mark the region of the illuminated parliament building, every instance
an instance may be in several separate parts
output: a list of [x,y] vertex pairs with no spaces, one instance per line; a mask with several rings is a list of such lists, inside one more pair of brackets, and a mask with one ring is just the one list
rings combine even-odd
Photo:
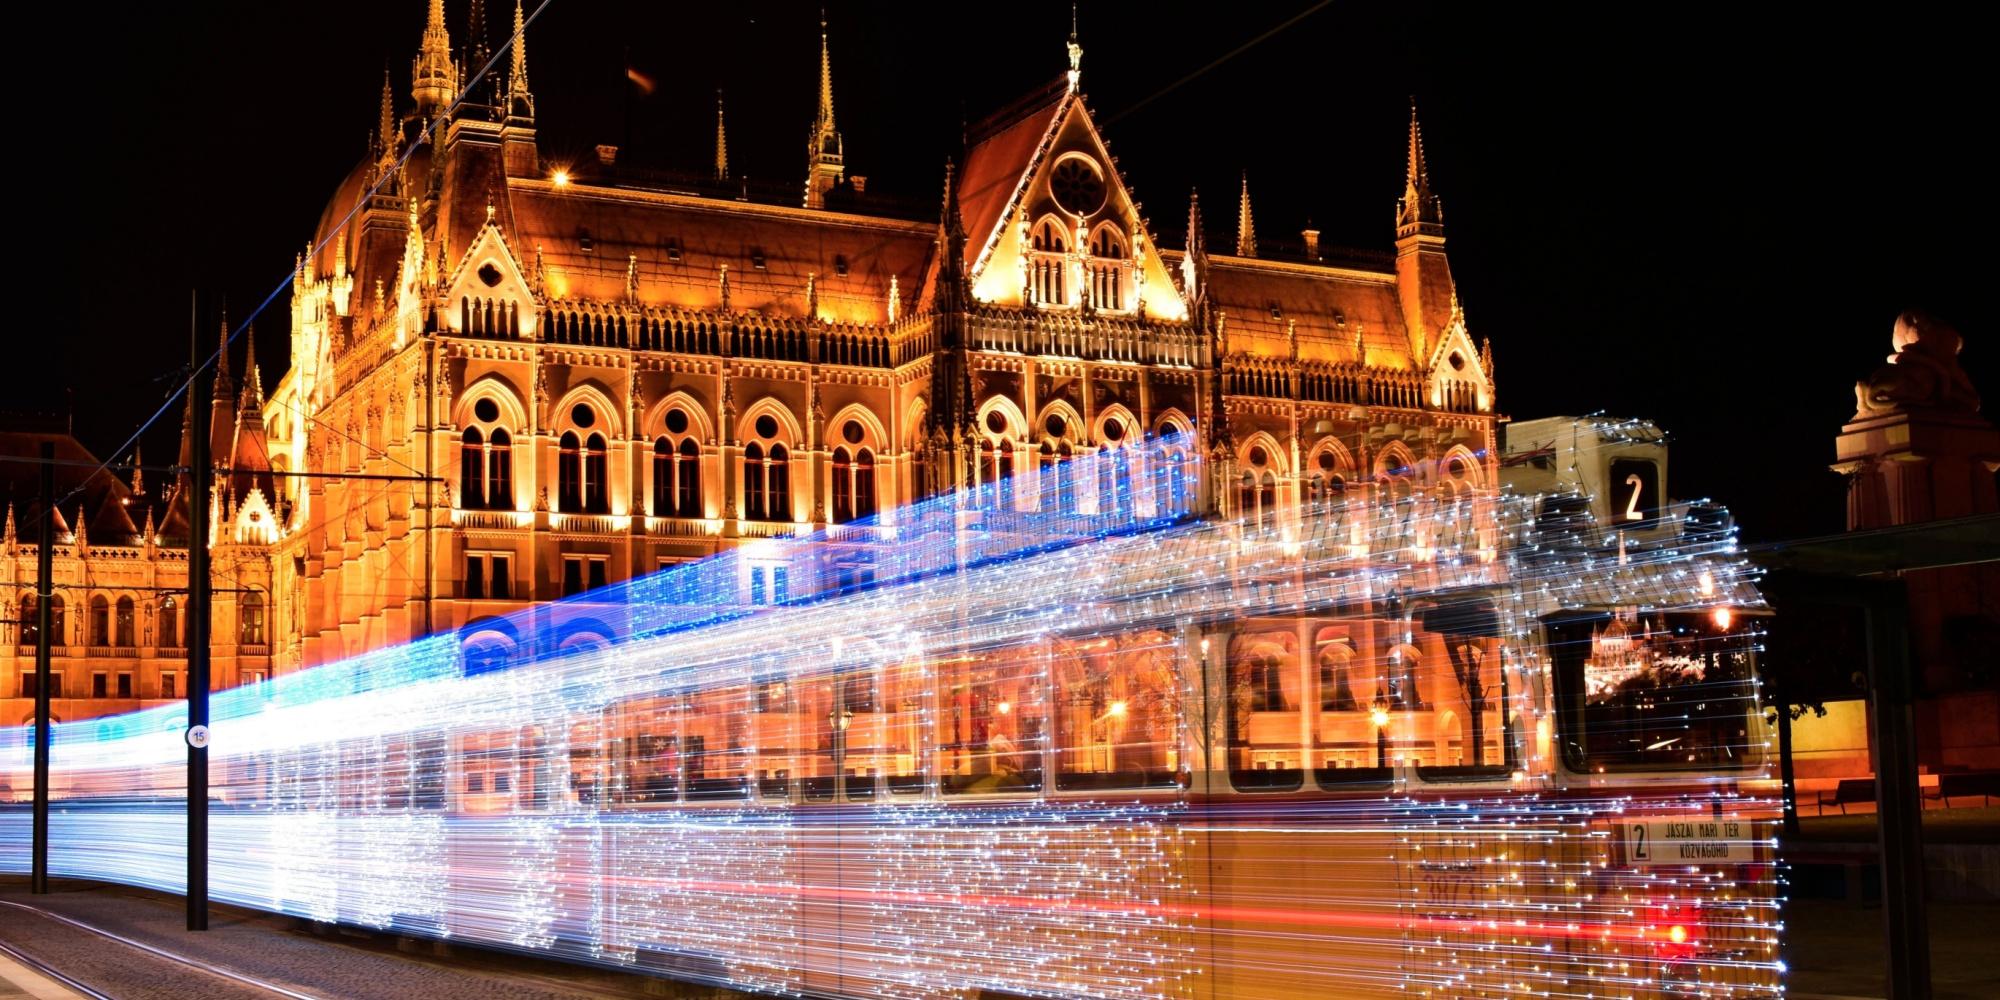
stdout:
[[[963,150],[938,150],[939,187],[920,218],[888,204],[849,169],[870,155],[842,142],[826,24],[817,81],[799,74],[805,162],[784,201],[745,199],[730,173],[719,107],[712,177],[666,183],[602,146],[588,163],[553,163],[539,150],[529,45],[513,45],[488,79],[466,82],[507,36],[476,21],[455,45],[440,0],[432,0],[407,87],[385,81],[368,153],[333,193],[296,268],[290,306],[290,367],[266,392],[253,373],[235,389],[213,453],[229,464],[210,537],[242,553],[218,608],[217,639],[245,637],[246,669],[292,671],[434,632],[464,635],[468,658],[600,643],[608,609],[554,600],[739,547],[741,602],[761,605],[872,578],[873,547],[896,533],[900,506],[937,494],[957,495],[965,530],[1004,530],[1010,513],[1063,510],[1086,520],[1107,503],[1133,503],[1140,513],[1294,522],[1316,497],[1456,500],[1495,482],[1492,356],[1465,329],[1414,107],[1407,134],[1406,176],[1362,197],[1401,198],[1378,251],[1327,248],[1309,228],[1292,250],[1260,249],[1247,180],[1233,200],[1233,241],[1213,233],[1197,196],[1166,231],[1139,215],[1079,85],[1081,49],[1071,37],[1066,73],[969,130]],[[1314,664],[1332,653],[1376,659],[1390,632],[1289,622],[1237,640],[1264,663],[1252,696],[1260,716],[1348,708]],[[118,565],[184,564],[186,529],[119,524]],[[64,579],[72,622],[99,598],[144,604],[157,624],[161,598],[82,575]],[[22,719],[33,648],[10,644],[7,721]],[[33,586],[33,548],[9,533],[1,566],[16,597]],[[72,674],[120,654],[116,637],[66,648]],[[132,635],[137,663],[172,645],[156,624]],[[74,558],[112,559],[75,517]],[[823,530],[827,541],[804,562],[781,539]],[[527,636],[505,614],[546,606],[541,633]],[[172,697],[155,672],[134,697]],[[255,636],[235,624],[246,602],[258,616]]]

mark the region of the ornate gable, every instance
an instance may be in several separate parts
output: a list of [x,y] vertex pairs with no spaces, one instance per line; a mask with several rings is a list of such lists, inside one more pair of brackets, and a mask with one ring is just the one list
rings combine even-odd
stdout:
[[489,217],[454,270],[441,285],[442,325],[457,334],[507,338],[525,338],[532,335],[539,302],[521,265],[506,242],[497,224]]
[[1429,403],[1441,407],[1453,405],[1453,395],[1471,394],[1476,402],[1476,410],[1490,413],[1492,406],[1492,384],[1481,353],[1474,345],[1467,332],[1463,312],[1453,294],[1451,305],[1450,320],[1431,353],[1427,364]]
[[968,154],[963,186],[971,246],[978,248],[969,266],[973,296],[978,302],[1057,309],[1081,309],[1175,321],[1185,319],[1186,308],[1081,97],[1065,92],[1047,106],[984,139]]

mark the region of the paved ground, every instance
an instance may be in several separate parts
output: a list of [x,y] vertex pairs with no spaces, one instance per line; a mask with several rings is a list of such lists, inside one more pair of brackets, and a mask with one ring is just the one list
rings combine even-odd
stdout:
[[0,953],[0,1000],[72,1000],[81,996],[60,984],[21,964],[4,953]]
[[[1785,906],[1788,985],[1792,1000],[1811,1000],[1815,997],[1883,998],[1887,996],[1882,969],[1884,946],[1881,909],[1835,900],[1794,900]],[[1982,904],[1934,904],[1928,909],[1934,997],[1938,1000],[1993,1000],[2000,992],[2000,903]]]
[[[474,997],[484,1000],[577,1000],[584,997],[737,996],[603,970],[460,947],[447,959],[400,953],[393,938],[318,930],[291,919],[217,907],[207,933],[188,933],[181,899],[124,887],[54,880],[49,896],[29,896],[24,878],[0,878],[0,902],[24,903],[83,922],[129,940],[233,971],[307,997],[350,1000],[415,1000]],[[175,1000],[196,995],[206,1000],[271,1000],[281,994],[226,979],[44,916],[0,904],[0,942],[118,1000]],[[0,998],[13,998],[1,984]]]
[[[311,998],[374,1000],[476,997],[480,1000],[576,1000],[583,997],[738,996],[612,972],[460,947],[448,959],[399,953],[392,938],[316,931],[287,918],[217,907],[207,934],[189,934],[179,898],[121,887],[57,880],[50,896],[30,897],[21,878],[0,878],[0,902],[28,903],[145,945],[208,962]],[[51,919],[0,904],[0,941],[118,1000],[167,1000],[199,995],[204,1000],[271,1000],[277,993],[217,977]],[[1881,910],[1837,900],[1794,900],[1785,906],[1788,985],[1794,999],[1883,997]],[[1929,915],[1936,1000],[1993,1000],[2000,989],[2000,904],[1934,904]],[[77,995],[0,955],[0,1000],[69,998]]]
[[[1785,906],[1788,983],[1793,1000],[1813,1000],[1817,997],[1880,998],[1887,996],[1882,967],[1885,949],[1881,907],[1832,898],[1795,898]],[[2000,996],[2000,906],[2000,901],[1976,902],[1932,902],[1928,911],[1934,996],[1940,1000],[1990,1000]],[[1877,818],[1871,809],[1856,815],[1802,816],[1800,836],[1787,842],[1793,855],[1849,849],[1873,856]],[[1922,834],[1927,845],[1992,844],[2000,840],[2000,807],[1925,809]],[[1842,877],[1836,868],[1796,870],[1793,885],[1801,894],[1835,895],[1842,891]],[[1864,871],[1863,894],[1872,898],[1877,892],[1874,868]]]

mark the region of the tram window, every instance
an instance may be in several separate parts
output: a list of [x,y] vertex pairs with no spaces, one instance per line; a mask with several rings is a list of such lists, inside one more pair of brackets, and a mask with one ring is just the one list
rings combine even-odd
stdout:
[[749,764],[749,719],[753,701],[751,685],[746,683],[696,692],[691,698],[682,747],[685,763],[685,795],[690,800],[740,799],[746,796]]
[[794,711],[789,720],[796,737],[789,770],[799,778],[802,797],[807,801],[821,802],[834,800],[838,783],[835,774],[840,707],[836,703],[836,678],[827,674],[798,678],[790,687],[794,700]]
[[418,809],[442,809],[446,802],[448,761],[447,742],[443,733],[426,733],[419,737],[416,744],[413,764],[414,772],[414,791],[412,805]]
[[336,779],[339,789],[339,805],[341,810],[350,813],[360,811],[366,804],[370,804],[369,795],[374,786],[374,768],[376,745],[373,740],[349,740],[342,743],[338,752],[339,770]]
[[1432,779],[1505,774],[1512,769],[1512,744],[1503,713],[1507,698],[1496,609],[1485,599],[1465,599],[1427,607],[1418,611],[1411,635],[1420,647],[1421,687],[1430,693],[1428,716],[1431,745],[1416,756],[1420,775]]
[[796,706],[795,687],[781,676],[759,678],[753,685],[753,709],[749,724],[756,755],[754,766],[759,794],[776,799],[789,796],[791,778],[796,774],[794,756],[800,730]]
[[1751,763],[1749,719],[1755,704],[1753,649],[1755,630],[1748,618],[1720,622],[1705,612],[1578,614],[1544,621],[1560,707],[1560,742],[1565,765],[1576,771],[1735,769]]
[[1042,749],[1046,728],[1046,705],[1043,690],[1044,662],[1030,650],[1013,649],[1000,654],[978,654],[951,658],[940,664],[940,785],[946,793],[1032,792],[1042,788]]
[[409,807],[411,795],[411,770],[410,745],[407,739],[392,737],[384,741],[381,756],[381,807],[385,809],[405,809]]
[[1178,646],[1166,633],[1151,631],[1131,635],[1072,642],[1059,640],[1052,649],[1057,698],[1058,790],[1173,786],[1180,764],[1176,729],[1181,707],[1175,662]]
[[[866,765],[874,767],[885,779],[890,793],[913,794],[923,791],[928,785],[925,755],[929,682],[921,661],[911,659],[887,665],[882,669],[878,729],[867,746]],[[850,739],[850,751],[864,746]]]
[[1319,705],[1313,732],[1312,764],[1316,783],[1322,788],[1337,789],[1359,783],[1367,784],[1385,781],[1390,777],[1384,734],[1374,722],[1378,717],[1372,703],[1377,665],[1358,651],[1363,633],[1352,623],[1323,624],[1314,634],[1314,693],[1308,700]]
[[1251,631],[1232,638],[1227,669],[1228,713],[1228,762],[1233,786],[1242,791],[1279,791],[1299,789],[1303,783],[1301,732],[1308,723],[1300,711],[1303,675],[1294,632],[1289,630]]
[[460,812],[489,812],[505,810],[512,805],[499,795],[508,792],[511,784],[506,780],[514,759],[510,733],[477,733],[464,736],[461,741],[460,769],[464,776],[464,796],[459,805]]
[[678,695],[633,700],[620,706],[613,716],[614,745],[618,752],[614,754],[614,788],[617,801],[629,803],[662,803],[678,801],[681,781],[681,705]]

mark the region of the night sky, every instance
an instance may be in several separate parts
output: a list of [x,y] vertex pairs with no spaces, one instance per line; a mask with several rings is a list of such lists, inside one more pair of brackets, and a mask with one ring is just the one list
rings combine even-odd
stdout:
[[[1988,237],[1996,227],[1992,161],[1975,147],[1990,135],[1986,39],[1966,14],[1904,5],[1850,14],[1728,5],[1589,6],[1398,3],[1326,5],[1209,71],[1201,68],[1312,6],[1309,2],[1189,5],[1085,0],[1081,15],[1084,89],[1163,247],[1182,246],[1188,189],[1204,191],[1216,239],[1231,225],[1239,171],[1248,169],[1260,236],[1293,240],[1309,216],[1329,243],[1389,250],[1402,178],[1408,96],[1419,100],[1435,189],[1444,200],[1450,260],[1473,335],[1493,341],[1502,412],[1519,418],[1598,411],[1654,418],[1674,432],[1671,492],[1730,503],[1751,540],[1839,531],[1844,517],[1831,440],[1853,409],[1852,381],[1883,361],[1896,312],[1918,304],[1954,322],[1969,340],[1963,360],[1994,409],[2000,397]],[[5,410],[74,411],[78,436],[106,454],[158,407],[186,353],[188,288],[225,290],[237,318],[282,284],[337,182],[364,154],[386,63],[404,109],[424,0],[317,5],[220,3],[70,10],[89,19],[59,45],[23,42],[6,64],[15,123],[15,301],[25,306]],[[585,157],[596,143],[621,144],[621,160],[699,171],[712,162],[714,88],[728,92],[732,168],[756,178],[799,182],[817,82],[817,6],[791,3],[633,4],[553,0],[528,37],[544,158]],[[976,18],[939,4],[837,3],[830,11],[836,110],[850,166],[876,190],[932,200],[960,128],[1062,71],[1067,3],[985,4]],[[283,371],[289,312],[281,295],[258,325],[267,386]],[[149,462],[173,457],[179,409],[145,436]],[[627,61],[659,82],[651,97],[632,96]],[[455,47],[464,39],[467,0],[447,2]],[[489,0],[496,39],[512,7]]]

